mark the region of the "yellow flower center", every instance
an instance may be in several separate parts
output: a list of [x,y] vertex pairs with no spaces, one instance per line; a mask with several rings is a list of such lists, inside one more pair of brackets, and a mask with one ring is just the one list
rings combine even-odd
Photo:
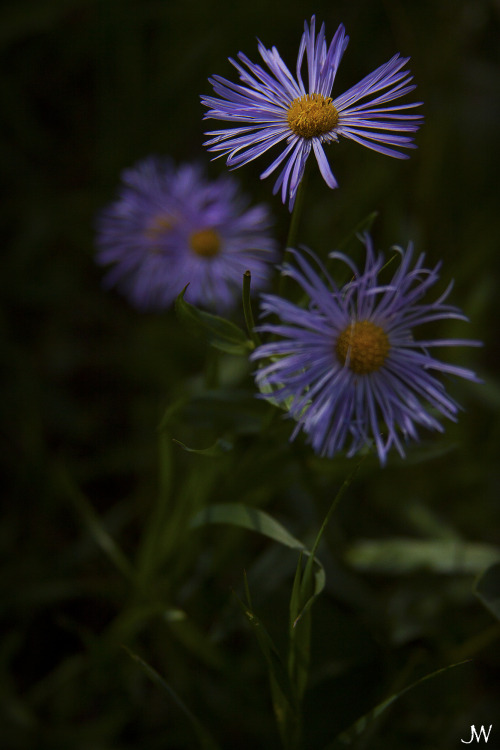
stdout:
[[165,215],[157,215],[152,221],[146,230],[145,234],[149,239],[156,240],[164,234],[171,230],[175,223],[175,219],[171,216]]
[[194,253],[205,258],[210,258],[215,256],[219,253],[221,244],[220,236],[214,229],[206,228],[193,232],[190,236],[190,246]]
[[335,351],[340,362],[344,365],[348,359],[348,366],[354,373],[362,375],[371,373],[380,369],[384,363],[390,350],[390,345],[388,337],[384,330],[370,321],[366,320],[350,323],[339,336],[335,346]]
[[333,106],[331,98],[326,98],[320,94],[313,93],[294,99],[289,107],[287,115],[287,120],[291,129],[295,134],[307,139],[325,134],[331,130],[337,125],[339,116],[335,107]]

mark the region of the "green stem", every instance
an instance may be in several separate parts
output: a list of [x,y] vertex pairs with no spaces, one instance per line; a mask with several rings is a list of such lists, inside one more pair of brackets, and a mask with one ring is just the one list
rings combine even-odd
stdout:
[[[304,203],[305,189],[308,173],[308,161],[305,167],[303,176],[298,188],[295,203],[292,212],[290,224],[283,258],[283,262],[286,262],[289,249],[295,247],[297,241],[298,229]],[[286,276],[282,274],[280,278],[278,294],[283,297]]]
[[219,352],[212,347],[209,347],[206,355],[205,372],[205,384],[208,389],[214,389],[218,387],[219,383]]
[[364,455],[351,472],[346,478],[337,493],[326,515],[313,546],[305,569],[310,565],[312,573],[312,567],[315,556],[324,532],[328,524],[330,519],[344,494],[350,485],[364,460]]
[[152,509],[141,536],[137,560],[137,564],[139,579],[139,588],[143,589],[151,583],[163,557],[168,552],[162,538],[165,534],[165,528],[173,513],[173,509],[171,505],[174,464],[174,459],[172,453],[172,442],[169,435],[164,431],[160,431],[158,437],[158,455],[159,477],[156,503]]
[[243,289],[242,293],[243,303],[243,308],[246,326],[251,339],[256,346],[260,345],[261,341],[259,334],[255,331],[255,323],[252,309],[250,296],[251,280],[251,272],[248,270],[243,273]]
[[[323,535],[329,521],[345,492],[352,482],[364,459],[361,459],[344,481],[333,500],[322,524],[308,558],[303,575],[301,571],[302,567],[300,558],[297,569],[291,603],[288,662],[288,672],[290,680],[295,692],[296,706],[287,710],[285,714],[284,725],[285,747],[289,750],[297,750],[301,747],[302,737],[302,702],[307,686],[310,661],[310,652],[312,621],[311,606],[317,594],[314,593],[313,574],[314,558]],[[291,604],[297,595],[297,608]]]

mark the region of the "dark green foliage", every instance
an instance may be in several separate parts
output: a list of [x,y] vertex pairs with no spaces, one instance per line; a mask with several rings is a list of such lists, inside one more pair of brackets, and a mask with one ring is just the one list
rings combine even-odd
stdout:
[[[280,745],[267,669],[270,662],[282,697],[292,673],[303,697],[303,737],[306,750],[334,746],[335,737],[396,694],[401,696],[357,737],[355,748],[447,749],[470,737],[470,725],[493,724],[492,741],[498,742],[498,564],[488,567],[500,548],[498,301],[498,123],[500,115],[499,12],[494,0],[411,0],[263,3],[132,0],[9,0],[0,11],[1,78],[0,173],[6,182],[1,206],[2,248],[1,298],[3,519],[2,524],[0,710],[2,747],[17,750],[168,750],[202,747],[275,749]],[[469,327],[451,321],[440,334],[483,339],[485,347],[448,355],[484,376],[484,387],[450,381],[449,390],[466,409],[444,435],[425,435],[404,461],[394,456],[384,470],[368,455],[338,506],[308,567],[306,558],[334,498],[357,461],[317,459],[301,439],[289,444],[291,428],[282,411],[257,399],[247,355],[255,342],[247,297],[230,324],[207,322],[213,341],[194,332],[184,319],[200,317],[184,303],[162,314],[141,314],[101,286],[102,271],[93,264],[93,223],[96,212],[113,197],[121,170],[151,153],[205,161],[200,93],[209,93],[208,75],[231,73],[227,58],[241,50],[256,61],[256,36],[293,64],[303,23],[314,11],[331,36],[342,20],[352,38],[337,78],[340,92],[398,51],[409,56],[426,118],[409,161],[390,160],[344,141],[330,151],[340,190],[330,192],[311,168],[297,238],[323,256],[335,248],[357,253],[351,230],[379,214],[371,227],[377,248],[414,241],[432,266],[443,258],[443,286],[456,279],[451,299],[472,319]],[[289,213],[271,193],[273,181],[257,179],[265,164],[254,164],[235,172],[254,201],[271,202],[281,245],[288,234]],[[200,523],[237,507],[251,509],[254,520],[271,517],[286,535],[254,534],[251,523]],[[402,692],[428,674],[466,659],[468,663]],[[325,589],[303,612],[324,570]],[[213,177],[226,169],[220,160],[208,168]],[[303,665],[311,661],[306,692]]]

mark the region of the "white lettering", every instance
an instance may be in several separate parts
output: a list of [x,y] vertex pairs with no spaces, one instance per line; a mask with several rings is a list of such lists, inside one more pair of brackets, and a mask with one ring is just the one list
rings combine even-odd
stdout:
[[484,726],[482,724],[478,734],[475,725],[471,725],[471,739],[468,741],[461,739],[461,742],[465,744],[469,744],[473,742],[474,738],[478,742],[480,741],[481,737],[485,737],[484,738],[485,743],[487,743],[489,738],[490,733],[493,725],[490,725],[487,734]]

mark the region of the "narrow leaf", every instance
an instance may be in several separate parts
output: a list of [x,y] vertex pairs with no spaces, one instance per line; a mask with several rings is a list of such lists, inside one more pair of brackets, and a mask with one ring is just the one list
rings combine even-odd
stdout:
[[305,545],[291,534],[277,521],[264,511],[239,503],[226,503],[210,506],[204,509],[191,520],[191,528],[197,528],[209,524],[227,524],[232,525],[262,534],[290,548],[307,551]]
[[196,333],[206,339],[209,344],[215,348],[230,354],[246,354],[253,349],[254,345],[247,337],[243,330],[227,319],[202,311],[186,301],[184,297],[187,286],[178,296],[175,303],[175,310],[180,320]]
[[199,628],[196,624],[183,610],[171,608],[163,612],[164,618],[168,626],[180,643],[193,654],[195,655],[209,666],[218,669],[222,668],[224,664],[224,655],[203,630]]
[[268,632],[253,610],[250,601],[246,604],[233,592],[236,599],[244,615],[252,628],[264,657],[267,663],[270,675],[279,687],[281,693],[286,700],[290,708],[294,708],[295,702],[292,688],[286,668],[272,639]]
[[96,543],[115,566],[128,580],[136,581],[136,572],[129,561],[116,542],[105,528],[101,519],[86,497],[76,485],[63,466],[57,469],[58,479],[65,494],[73,503],[76,509],[86,525],[89,532]]
[[[326,578],[323,566],[320,560],[311,553],[303,543],[287,531],[278,521],[262,510],[250,507],[240,503],[226,503],[206,507],[192,519],[190,526],[196,528],[209,524],[227,524],[259,533],[292,549],[299,550],[309,557],[306,569],[309,570],[308,577],[308,597],[300,609],[297,619],[301,616],[306,606],[310,606],[312,602],[323,590],[326,582]],[[314,576],[314,583],[312,584],[312,576]]]
[[361,734],[377,720],[379,716],[397,700],[421,684],[459,666],[466,664],[470,660],[466,660],[446,666],[431,673],[417,680],[405,688],[389,697],[360,718],[348,729],[340,734],[336,739],[325,748],[325,750],[336,750],[353,744]]
[[[290,639],[288,664],[290,678],[295,687],[299,703],[302,699],[307,685],[309,672],[310,656],[311,624],[311,611],[304,612],[303,605],[302,578],[302,561],[303,557],[301,552],[299,559],[294,580],[290,602],[290,611],[289,634]],[[314,592],[311,592],[311,602],[314,597]],[[300,627],[296,626],[300,618]]]
[[362,463],[365,457],[362,457],[351,472],[345,479],[336,494],[331,504],[319,531],[317,535],[305,568],[304,574],[302,578],[301,589],[302,609],[297,616],[294,625],[296,625],[299,620],[303,615],[311,606],[317,596],[322,590],[325,584],[325,576],[323,567],[319,572],[323,579],[318,581],[318,574],[315,575],[316,581],[314,587],[312,586],[313,562],[316,558],[316,554],[323,535],[332,516],[344,494],[352,482]]
[[159,430],[164,431],[170,429],[170,424],[185,418],[186,422],[212,427],[215,421],[222,432],[239,435],[260,433],[264,424],[268,422],[270,413],[269,405],[262,400],[256,399],[254,393],[249,392],[242,389],[235,389],[225,386],[224,388],[208,390],[190,397],[183,397],[172,403],[166,410],[160,423]]
[[166,430],[170,424],[173,419],[177,416],[178,412],[182,411],[190,402],[189,396],[182,396],[176,400],[166,408],[159,425],[158,430],[160,433]]
[[176,692],[165,680],[158,672],[134,652],[124,646],[123,647],[130,657],[140,665],[152,681],[161,687],[169,696],[187,718],[197,736],[200,746],[204,750],[220,750],[219,746],[213,739],[208,731],[186,705]]
[[258,346],[261,342],[259,334],[255,329],[255,324],[251,302],[250,294],[251,286],[251,273],[248,269],[243,275],[243,283],[242,292],[243,308],[246,326],[247,326],[248,333],[254,345]]
[[232,450],[233,446],[231,442],[222,438],[217,439],[213,445],[205,449],[200,449],[190,448],[180,441],[174,438],[173,437],[173,442],[180,446],[184,450],[188,452],[206,456],[209,457],[219,457],[226,454],[228,451]]
[[302,569],[303,563],[303,554],[302,551],[300,553],[293,584],[289,607],[290,613],[290,627],[292,629],[302,607],[301,600]]
[[500,621],[500,561],[493,565],[484,573],[476,584],[475,593],[483,605]]
[[142,585],[144,585],[154,570],[159,561],[162,531],[172,510],[171,501],[171,490],[174,472],[171,443],[164,432],[159,432],[158,437],[159,483],[156,501],[149,514],[141,535],[137,558],[137,567]]

